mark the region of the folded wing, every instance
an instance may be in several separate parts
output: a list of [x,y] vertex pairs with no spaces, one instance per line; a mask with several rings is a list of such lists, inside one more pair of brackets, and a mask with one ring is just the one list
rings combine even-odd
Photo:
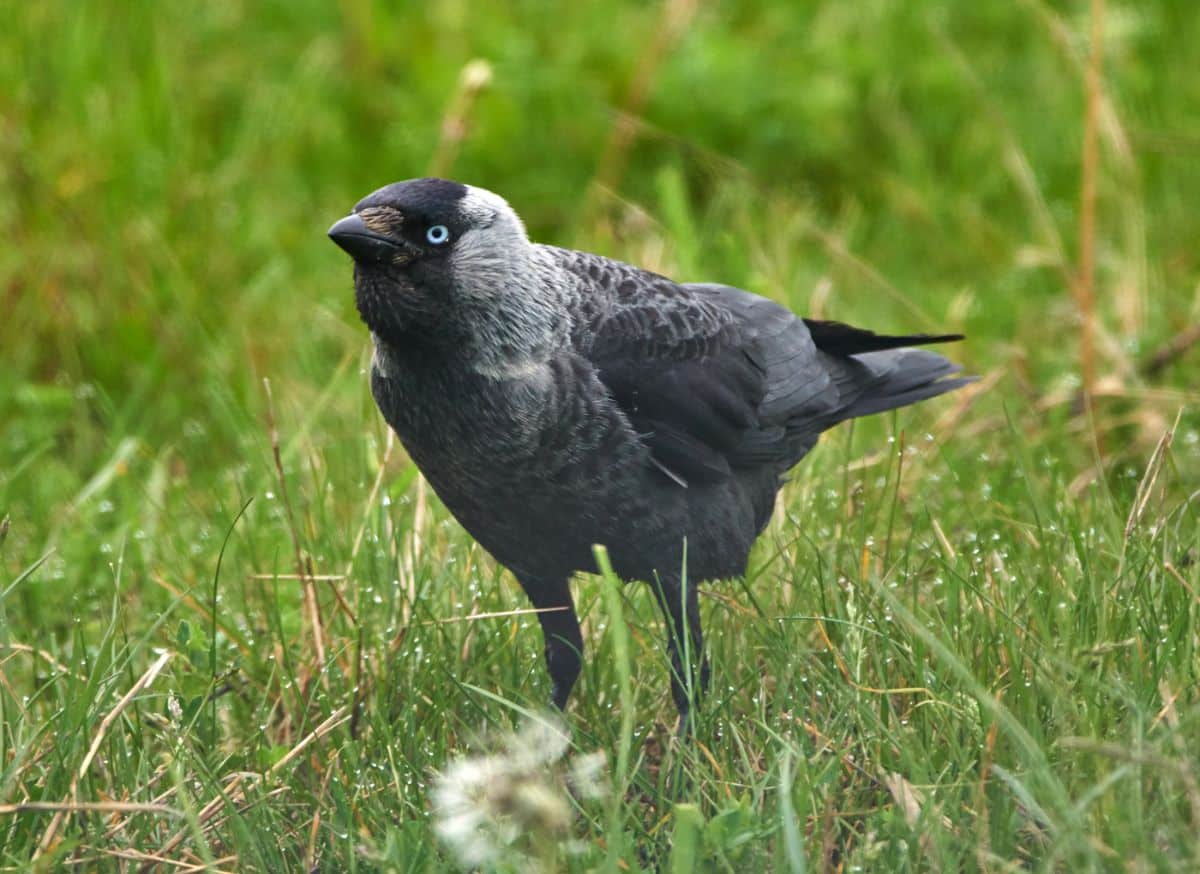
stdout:
[[944,379],[959,369],[939,355],[907,347],[959,338],[954,335],[883,336],[834,322],[805,321],[772,301],[729,286],[674,283],[663,277],[594,255],[559,250],[564,265],[598,291],[595,299],[586,302],[587,323],[579,331],[579,352],[591,361],[603,383],[650,449],[654,464],[679,485],[718,481],[744,469],[770,469],[782,474],[810,450],[821,432],[844,419],[890,409],[957,388],[969,379]]

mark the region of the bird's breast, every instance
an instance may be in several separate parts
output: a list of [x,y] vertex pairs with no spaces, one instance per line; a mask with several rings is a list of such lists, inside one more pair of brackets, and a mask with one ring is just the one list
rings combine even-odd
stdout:
[[554,561],[576,563],[590,557],[591,544],[612,539],[620,528],[636,523],[650,483],[657,483],[646,449],[590,370],[575,361],[556,361],[534,379],[500,380],[445,374],[372,370],[372,392],[383,414],[442,501],[477,540],[506,564],[517,563],[531,542],[555,542]]

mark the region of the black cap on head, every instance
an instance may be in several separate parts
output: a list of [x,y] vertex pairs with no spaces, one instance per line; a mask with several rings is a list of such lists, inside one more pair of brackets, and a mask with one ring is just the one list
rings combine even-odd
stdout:
[[[377,190],[357,203],[352,214],[336,223],[329,231],[330,238],[362,264],[377,263],[402,266],[439,250],[440,244],[455,238],[469,227],[472,222],[459,205],[471,190],[464,184],[436,178],[422,178],[394,183]],[[442,240],[428,239],[428,231],[441,225]]]
[[420,215],[442,212],[454,209],[455,205],[467,195],[469,189],[465,184],[438,178],[421,178],[394,183],[379,189],[366,197],[355,206],[355,212],[374,207],[391,207],[405,213]]

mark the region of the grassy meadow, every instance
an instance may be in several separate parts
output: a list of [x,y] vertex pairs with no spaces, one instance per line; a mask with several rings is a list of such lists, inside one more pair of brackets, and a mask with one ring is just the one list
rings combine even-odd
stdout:
[[[439,871],[455,867],[458,849],[433,831],[434,781],[462,756],[486,753],[549,700],[538,626],[520,589],[449,517],[388,433],[368,393],[369,339],[353,308],[350,262],[324,234],[364,193],[393,180],[435,173],[495,189],[522,214],[534,239],[601,252],[685,279],[729,282],[776,298],[800,312],[892,332],[962,331],[969,339],[946,351],[982,379],[964,392],[834,430],[794,473],[745,580],[705,584],[701,606],[715,675],[692,744],[675,740],[661,620],[647,588],[582,576],[574,586],[590,654],[567,715],[571,751],[542,770],[569,813],[537,819],[483,867],[501,871],[1183,871],[1200,869],[1200,321],[1200,16],[1192,0],[1100,0],[633,3],[132,2],[12,3],[0,14],[0,866],[0,871]],[[601,798],[564,798],[559,771],[597,751],[605,754]]]

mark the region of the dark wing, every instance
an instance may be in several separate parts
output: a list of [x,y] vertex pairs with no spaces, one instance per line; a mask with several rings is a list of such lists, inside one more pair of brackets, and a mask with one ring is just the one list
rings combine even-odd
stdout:
[[956,337],[921,335],[888,337],[830,322],[806,322],[772,301],[733,287],[709,284],[677,284],[664,277],[594,255],[566,250],[553,250],[561,265],[581,278],[589,293],[579,304],[575,340],[577,350],[592,363],[605,386],[651,450],[655,465],[678,483],[719,481],[740,469],[770,469],[783,474],[814,446],[820,433],[843,419],[889,409],[951,390],[966,381],[941,379],[958,369],[940,355],[904,347]]
[[[794,399],[780,397],[780,389],[797,394],[804,378],[804,363],[813,361],[815,350],[811,343],[776,362],[776,349],[764,347],[758,340],[799,326],[802,342],[807,336],[802,324],[788,310],[744,292],[735,292],[762,305],[753,324],[706,288],[684,286],[649,272],[587,253],[556,250],[559,262],[583,279],[589,291],[579,307],[577,348],[594,366],[600,379],[650,449],[654,462],[667,476],[684,485],[692,482],[712,482],[730,476],[734,470],[778,460],[787,429],[774,413]],[[778,365],[792,376],[785,387],[768,377]],[[807,368],[808,376],[828,385],[828,378],[816,368]],[[813,386],[809,394],[819,395],[823,386]]]
[[787,437],[772,448],[776,459],[781,459],[786,470],[814,445],[820,433],[841,421],[901,407],[951,391],[976,380],[972,377],[948,378],[962,369],[942,356],[913,346],[964,339],[958,334],[881,335],[837,322],[801,319],[779,305],[739,289],[721,285],[701,284],[684,286],[695,293],[715,298],[753,330],[752,355],[760,356],[767,373],[768,391],[759,412],[764,421],[783,425]]
[[758,409],[765,394],[765,372],[744,350],[744,338],[737,325],[702,306],[687,306],[680,301],[647,303],[627,308],[600,323],[589,357],[599,377],[649,447],[657,467],[682,485],[695,481],[713,481],[728,477],[739,460],[738,452],[748,434],[760,429]]

